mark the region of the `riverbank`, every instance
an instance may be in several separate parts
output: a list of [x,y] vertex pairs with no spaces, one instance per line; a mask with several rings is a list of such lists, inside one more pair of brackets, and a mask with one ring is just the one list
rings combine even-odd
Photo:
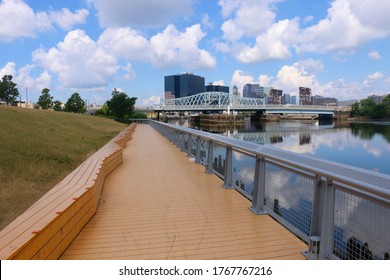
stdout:
[[240,123],[244,124],[244,115],[230,115],[220,114],[216,114],[214,115],[203,115],[191,116],[190,121],[191,119],[191,123],[193,123],[207,126],[208,125],[234,125]]
[[0,194],[0,230],[8,224],[23,212],[87,158],[120,132],[125,126],[115,121],[100,117],[69,113],[40,110],[35,110],[16,107],[0,106],[0,156],[0,179],[2,190]]

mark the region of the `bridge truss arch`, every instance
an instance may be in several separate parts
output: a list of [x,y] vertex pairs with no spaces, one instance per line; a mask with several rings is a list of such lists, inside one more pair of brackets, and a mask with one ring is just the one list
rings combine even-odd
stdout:
[[154,107],[154,111],[206,111],[213,110],[217,111],[226,110],[259,110],[264,109],[264,100],[257,98],[247,98],[230,94],[225,92],[204,92],[198,94],[186,97],[173,99],[168,99],[162,100],[160,104]]

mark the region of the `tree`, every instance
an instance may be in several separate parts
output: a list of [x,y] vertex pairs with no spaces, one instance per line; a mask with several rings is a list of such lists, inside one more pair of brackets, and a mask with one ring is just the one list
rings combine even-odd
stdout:
[[351,116],[354,117],[359,117],[382,118],[386,118],[390,117],[390,95],[387,95],[382,101],[380,104],[377,104],[370,98],[363,99],[358,102],[352,104]]
[[19,93],[15,83],[11,81],[13,77],[12,75],[4,75],[1,81],[0,82],[0,101],[6,102],[8,106],[9,105],[16,101],[16,97],[18,97]]
[[39,98],[37,103],[39,104],[42,109],[48,109],[52,108],[53,104],[53,95],[52,97],[49,93],[50,89],[46,88],[44,88],[40,97]]
[[382,104],[384,107],[386,112],[386,116],[389,117],[390,117],[390,94],[389,94],[382,100]]
[[361,116],[361,105],[359,101],[358,101],[354,103],[353,102],[351,109],[351,117],[357,117]]
[[107,105],[110,110],[116,119],[123,119],[126,115],[130,115],[133,112],[135,103],[137,98],[133,97],[129,98],[126,93],[122,92],[120,92],[116,89],[115,88],[112,92],[112,96],[111,100],[107,101]]
[[65,106],[64,110],[67,112],[82,113],[86,111],[85,104],[85,103],[82,99],[78,93],[73,93],[66,103]]
[[363,116],[367,116],[371,117],[375,116],[376,111],[375,113],[376,106],[375,102],[371,99],[369,98],[365,98],[367,99],[362,99],[360,102],[361,109],[361,113]]
[[57,100],[53,102],[52,109],[55,111],[62,111],[62,102]]
[[109,107],[108,108],[107,103],[104,103],[100,109],[96,111],[96,115],[100,115],[109,116],[111,113]]

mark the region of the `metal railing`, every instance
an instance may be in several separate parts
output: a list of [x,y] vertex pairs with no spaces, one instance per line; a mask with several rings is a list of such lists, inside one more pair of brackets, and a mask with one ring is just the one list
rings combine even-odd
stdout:
[[257,214],[269,214],[308,244],[307,255],[309,259],[389,259],[390,248],[390,176],[366,170],[260,145],[229,138],[223,136],[154,121],[149,124],[183,151],[195,158],[195,162],[204,164],[208,173],[214,173],[224,180],[223,188],[234,188],[252,201],[251,210]]
[[132,118],[127,120],[131,123],[147,124],[149,124],[150,119],[134,119]]

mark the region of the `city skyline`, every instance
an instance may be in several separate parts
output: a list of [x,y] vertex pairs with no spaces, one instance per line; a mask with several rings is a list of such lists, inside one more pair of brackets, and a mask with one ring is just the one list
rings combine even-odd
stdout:
[[371,95],[383,95],[390,92],[390,72],[388,65],[390,58],[390,19],[387,14],[390,9],[390,2],[361,0],[304,1],[296,0],[224,0],[214,1],[198,0],[166,1],[145,0],[141,2],[135,1],[114,0],[108,2],[103,0],[63,1],[1,0],[0,5],[0,77],[11,73],[23,99],[27,87],[29,100],[37,101],[43,88],[49,88],[55,100],[66,101],[74,91],[91,103],[101,104],[110,99],[112,89],[117,88],[138,99],[136,105],[141,107],[158,103],[164,96],[164,76],[187,72],[206,77],[205,83],[228,86],[231,90],[235,84],[241,93],[245,84],[249,83],[283,90],[287,94],[298,96],[300,87],[311,88],[313,94],[342,100],[361,99]]

